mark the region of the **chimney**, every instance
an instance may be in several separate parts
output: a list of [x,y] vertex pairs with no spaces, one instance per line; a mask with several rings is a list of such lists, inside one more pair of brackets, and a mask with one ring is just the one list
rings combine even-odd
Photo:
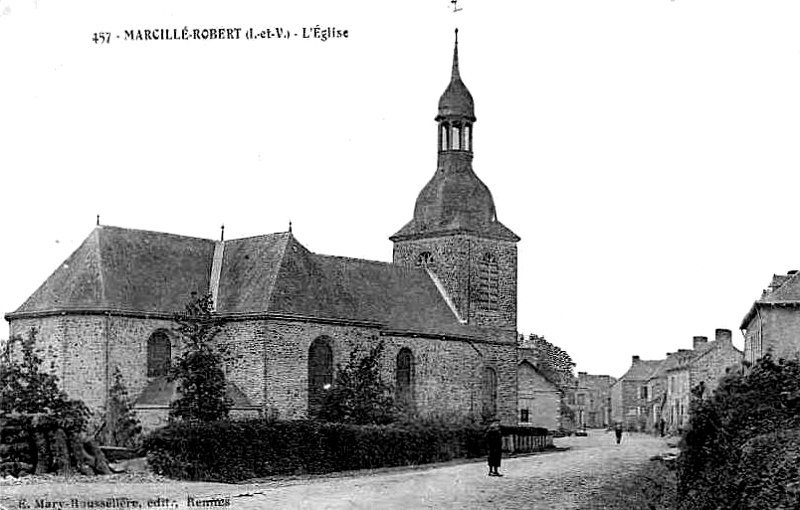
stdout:
[[731,330],[725,329],[715,329],[715,337],[716,341],[730,344],[732,341],[732,335]]
[[636,363],[639,362],[640,358],[641,357],[637,355],[633,355],[632,358],[632,363]]
[[709,340],[706,336],[694,336],[693,339],[693,349],[698,349],[698,347],[704,344]]

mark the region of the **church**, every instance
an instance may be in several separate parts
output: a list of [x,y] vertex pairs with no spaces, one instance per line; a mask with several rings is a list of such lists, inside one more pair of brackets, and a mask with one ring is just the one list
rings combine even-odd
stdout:
[[423,415],[495,416],[508,425],[517,424],[517,244],[520,238],[498,220],[491,192],[472,169],[475,116],[473,98],[461,78],[456,37],[450,82],[438,102],[437,167],[417,198],[412,219],[389,238],[394,243],[392,263],[317,254],[310,251],[290,231],[221,241],[163,233],[97,225],[80,246],[18,309],[5,315],[12,335],[26,336],[35,327],[41,353],[68,393],[102,414],[115,372],[119,370],[141,420],[148,429],[165,422],[176,385],[166,378],[169,367],[183,348],[172,319],[194,295],[211,294],[222,329],[215,339],[229,354],[225,369],[235,414],[270,416],[286,419],[313,417],[335,378],[336,366],[346,364],[351,352],[383,341],[382,374],[403,401],[412,404]]

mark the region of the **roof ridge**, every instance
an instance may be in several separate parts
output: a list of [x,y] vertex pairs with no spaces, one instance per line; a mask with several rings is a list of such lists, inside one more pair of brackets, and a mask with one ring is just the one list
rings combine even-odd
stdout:
[[[787,288],[788,285],[800,275],[800,272],[792,274],[787,274],[787,279],[767,297],[774,296],[782,291]],[[783,299],[782,300],[780,296],[776,296],[779,298],[773,301],[798,301],[795,299]]]
[[295,237],[289,232],[272,232],[274,233],[262,234],[230,239],[225,241],[226,243],[238,241],[250,240],[259,238],[282,237],[286,237],[290,236]]
[[100,232],[102,231],[102,227],[99,226],[94,229],[93,234],[96,238],[95,246],[95,250],[98,262],[98,270],[100,287],[101,297],[101,302],[104,306],[108,306],[106,291],[105,278],[104,272],[105,266],[103,262],[102,249],[101,243],[102,243]]
[[323,254],[311,252],[314,256],[327,258],[332,259],[339,259],[360,262],[368,263],[376,265],[380,265],[399,268],[404,269],[409,269],[409,268],[395,264],[392,262],[372,260],[373,259],[363,259],[354,257],[335,255]]
[[[282,246],[280,250],[279,260],[277,262],[277,268],[271,276],[271,281],[268,282],[268,294],[265,301],[267,306],[265,311],[271,311],[272,305],[272,299],[279,277],[281,271],[283,267],[286,256],[288,246],[290,240],[293,240],[302,247],[302,244],[295,240],[293,235],[287,232],[285,236],[281,236]],[[256,237],[267,237],[266,236],[253,236]]]
[[217,242],[213,239],[203,237],[191,236],[160,231],[133,228],[105,225],[99,226],[94,229],[110,229],[129,232],[134,232],[150,234],[157,234],[157,235],[199,240],[211,242]]

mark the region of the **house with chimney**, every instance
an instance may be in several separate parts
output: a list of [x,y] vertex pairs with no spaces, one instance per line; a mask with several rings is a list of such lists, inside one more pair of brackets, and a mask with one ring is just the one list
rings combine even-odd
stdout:
[[617,423],[622,423],[627,430],[633,430],[644,431],[647,421],[649,394],[649,383],[650,377],[656,370],[663,360],[643,360],[637,354],[632,357],[631,365],[627,372],[611,386],[612,422]]
[[797,270],[793,270],[784,275],[774,275],[768,287],[764,289],[760,298],[754,302],[743,319],[740,326],[745,338],[744,359],[753,363],[769,352],[778,357],[791,357],[800,352],[800,277]]
[[707,336],[694,336],[692,349],[680,349],[676,352],[667,354],[666,359],[662,361],[648,379],[648,414],[646,424],[647,430],[660,431],[660,420],[664,420],[665,431],[678,432],[688,424],[690,403],[693,397],[707,397],[716,389],[721,378],[732,369],[739,366],[744,354],[733,346],[731,330],[717,328],[714,341],[708,341]]

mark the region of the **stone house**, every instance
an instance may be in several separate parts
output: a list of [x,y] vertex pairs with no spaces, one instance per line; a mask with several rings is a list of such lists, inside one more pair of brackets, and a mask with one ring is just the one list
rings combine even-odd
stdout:
[[[646,429],[652,431],[660,431],[660,421],[664,419],[665,431],[668,430],[670,419],[670,406],[668,396],[668,387],[669,381],[668,374],[674,369],[684,363],[686,359],[692,356],[692,351],[687,349],[679,349],[679,351],[672,353],[667,353],[666,359],[662,361],[648,379],[648,414],[646,424]],[[675,409],[680,413],[689,412],[679,406]],[[697,339],[702,337],[694,337]]]
[[576,428],[603,428],[612,425],[611,389],[615,381],[613,377],[606,375],[596,375],[585,372],[578,372],[578,376],[575,381],[574,397],[570,397],[568,404],[575,414]]
[[664,371],[666,379],[666,390],[665,405],[662,416],[665,420],[667,430],[674,432],[680,431],[688,424],[690,403],[693,396],[706,397],[716,389],[721,378],[732,368],[738,367],[743,359],[743,353],[733,346],[731,330],[717,329],[715,333],[715,340],[710,342],[703,336],[693,337],[693,350],[680,350],[669,357]]
[[323,255],[311,252],[290,231],[238,239],[216,241],[178,235],[98,225],[83,243],[18,309],[5,315],[12,335],[24,335],[37,328],[40,351],[71,397],[83,399],[96,412],[105,409],[114,370],[119,370],[146,428],[162,424],[176,389],[165,377],[174,359],[184,348],[171,320],[194,294],[212,294],[222,328],[215,341],[227,347],[230,355],[225,368],[235,412],[291,418],[313,417],[334,378],[337,364],[344,364],[352,351],[384,341],[383,375],[394,385],[397,396],[424,414],[445,413],[499,418],[505,424],[517,424],[517,243],[520,239],[498,220],[491,192],[473,171],[474,101],[461,78],[456,41],[450,82],[438,101],[437,169],[417,198],[412,219],[390,238],[394,243],[393,263]]
[[649,394],[648,390],[650,377],[663,360],[642,360],[638,355],[634,355],[629,370],[611,386],[612,414],[612,420],[616,423],[622,423],[627,430],[644,430],[647,421]]
[[526,349],[519,349],[519,355],[517,384],[519,420],[520,426],[533,426],[540,427],[555,431],[562,427],[561,410],[561,404],[563,397],[563,393],[559,386],[536,368],[536,360],[525,354]]
[[759,299],[755,301],[743,319],[740,328],[745,336],[744,357],[747,362],[754,362],[768,352],[772,352],[777,357],[792,357],[800,351],[800,277],[797,270],[793,270],[784,275],[774,275],[772,280]]

